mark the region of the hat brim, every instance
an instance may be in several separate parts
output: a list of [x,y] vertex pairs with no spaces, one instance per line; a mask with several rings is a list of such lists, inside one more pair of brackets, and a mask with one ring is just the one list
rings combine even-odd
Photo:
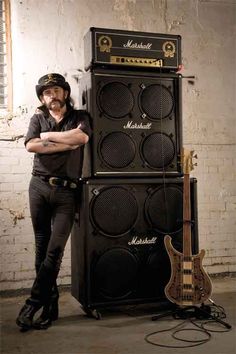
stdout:
[[36,88],[36,93],[38,98],[40,99],[40,97],[45,89],[50,88],[48,87],[58,86],[62,88],[67,91],[68,91],[68,96],[70,96],[71,90],[70,86],[68,82],[62,83],[64,84],[60,83],[50,82],[46,84],[48,85],[36,85],[35,90]]

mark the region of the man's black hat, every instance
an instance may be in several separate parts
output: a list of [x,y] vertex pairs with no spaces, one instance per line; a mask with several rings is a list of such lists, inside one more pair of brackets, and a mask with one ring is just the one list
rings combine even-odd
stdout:
[[70,96],[70,92],[71,92],[70,86],[68,82],[66,82],[65,78],[61,75],[57,73],[49,73],[49,74],[42,76],[38,81],[38,85],[36,85],[36,92],[39,99],[40,99],[40,96],[45,89],[49,87],[56,86],[62,87],[64,89],[68,91],[68,97]]

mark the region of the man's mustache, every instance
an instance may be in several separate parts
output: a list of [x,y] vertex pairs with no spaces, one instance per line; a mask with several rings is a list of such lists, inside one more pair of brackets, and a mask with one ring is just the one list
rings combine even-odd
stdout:
[[57,102],[61,104],[63,102],[59,99],[51,99],[53,100],[49,103],[51,104],[55,102]]
[[47,105],[50,107],[51,107],[53,103],[57,103],[58,102],[61,108],[65,105],[65,101],[61,101],[60,99],[52,99],[52,101]]

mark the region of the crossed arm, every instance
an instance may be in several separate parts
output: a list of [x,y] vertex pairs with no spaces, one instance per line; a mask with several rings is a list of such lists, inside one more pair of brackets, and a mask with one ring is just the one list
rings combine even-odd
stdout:
[[80,124],[77,128],[66,131],[60,132],[45,132],[40,134],[40,138],[34,138],[29,140],[26,145],[26,149],[30,152],[47,154],[77,149],[79,147],[87,143],[89,139],[88,135],[81,130],[80,131]]

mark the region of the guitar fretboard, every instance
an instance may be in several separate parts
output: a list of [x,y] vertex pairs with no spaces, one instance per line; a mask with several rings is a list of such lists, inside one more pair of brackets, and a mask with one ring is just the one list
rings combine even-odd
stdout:
[[184,195],[183,220],[183,255],[185,260],[187,261],[187,259],[191,260],[192,251],[191,246],[191,215],[190,194],[190,179],[189,174],[184,174]]

